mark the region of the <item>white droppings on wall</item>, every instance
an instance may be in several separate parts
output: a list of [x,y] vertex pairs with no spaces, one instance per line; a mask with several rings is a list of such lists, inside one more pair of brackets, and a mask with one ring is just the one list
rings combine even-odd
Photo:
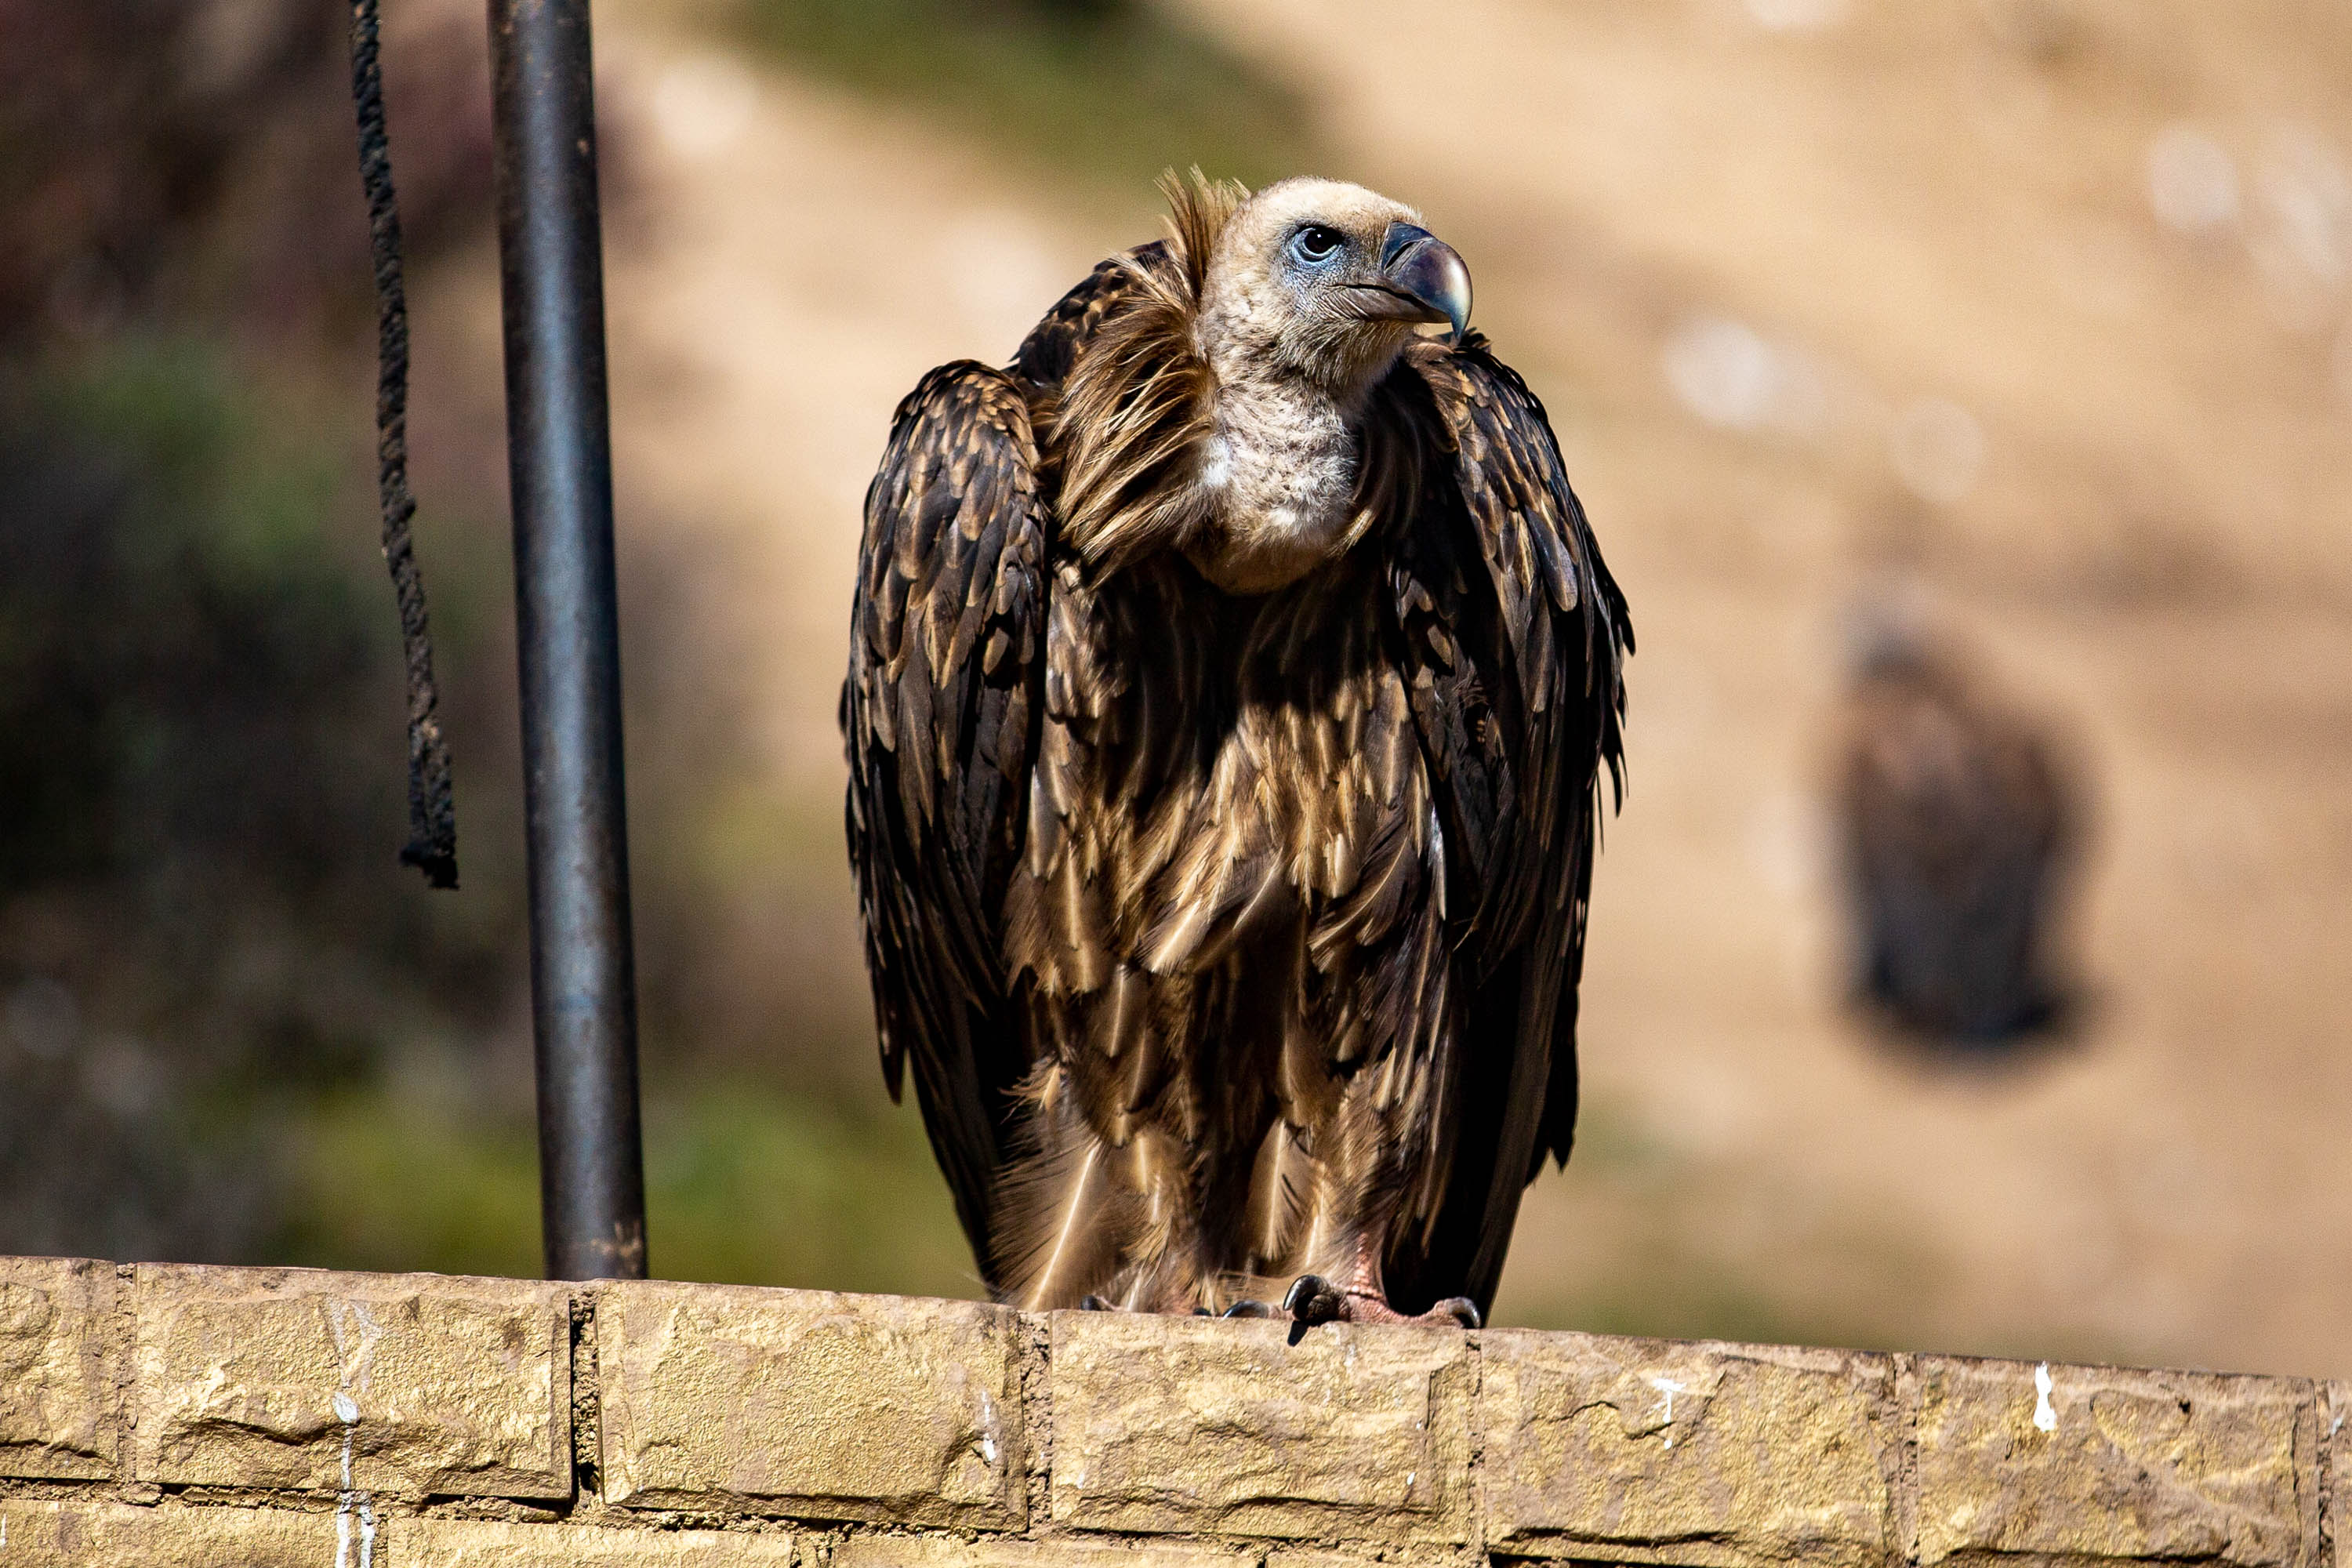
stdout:
[[1664,1399],[1664,1417],[1665,1425],[1664,1445],[1667,1449],[1673,1447],[1674,1437],[1672,1429],[1675,1395],[1686,1391],[1687,1386],[1673,1379],[1663,1376],[1653,1376],[1649,1380],[1653,1387],[1659,1391]]

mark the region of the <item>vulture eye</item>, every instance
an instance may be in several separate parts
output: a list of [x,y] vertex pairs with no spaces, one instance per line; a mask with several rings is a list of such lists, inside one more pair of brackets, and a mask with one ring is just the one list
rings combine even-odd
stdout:
[[1297,232],[1292,242],[1292,251],[1303,262],[1318,265],[1329,261],[1344,245],[1344,237],[1337,231],[1322,225],[1309,225]]

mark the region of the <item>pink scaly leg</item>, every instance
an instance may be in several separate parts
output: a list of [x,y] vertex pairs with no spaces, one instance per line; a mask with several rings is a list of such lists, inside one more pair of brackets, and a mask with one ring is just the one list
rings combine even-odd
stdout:
[[1355,1247],[1348,1268],[1337,1279],[1311,1274],[1299,1276],[1292,1284],[1282,1305],[1301,1330],[1334,1321],[1364,1323],[1415,1323],[1475,1329],[1481,1326],[1481,1316],[1475,1303],[1465,1296],[1438,1300],[1426,1313],[1408,1315],[1389,1305],[1381,1280],[1377,1243],[1368,1238]]

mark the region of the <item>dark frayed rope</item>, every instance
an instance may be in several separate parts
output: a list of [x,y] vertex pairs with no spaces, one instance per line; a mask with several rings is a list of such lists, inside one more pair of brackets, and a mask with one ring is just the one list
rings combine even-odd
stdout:
[[394,582],[402,629],[406,677],[410,838],[398,858],[421,869],[434,889],[457,889],[456,828],[449,759],[440,728],[425,591],[410,538],[415,502],[407,484],[405,437],[408,351],[400,224],[389,156],[378,47],[378,0],[353,0],[352,42],[352,89],[357,119],[361,172],[370,215],[373,271],[379,314],[377,426],[383,551]]

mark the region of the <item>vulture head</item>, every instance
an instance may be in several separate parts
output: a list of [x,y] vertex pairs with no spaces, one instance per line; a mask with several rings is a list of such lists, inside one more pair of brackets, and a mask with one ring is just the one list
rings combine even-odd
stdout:
[[1349,405],[1357,405],[1392,363],[1417,324],[1444,323],[1457,340],[1468,323],[1471,281],[1459,255],[1427,231],[1413,210],[1358,185],[1303,177],[1272,185],[1240,205],[1215,237],[1202,281],[1196,331],[1202,353],[1221,381],[1292,375]]
[[1409,483],[1399,443],[1378,438],[1374,393],[1422,325],[1444,325],[1456,343],[1468,325],[1472,285],[1460,256],[1427,230],[1412,209],[1357,185],[1315,178],[1288,179],[1253,195],[1200,178],[1162,183],[1171,204],[1171,244],[1129,254],[1136,297],[1079,359],[1063,389],[1053,441],[1063,472],[1063,535],[1095,568],[1115,572],[1162,549],[1181,552],[1207,581],[1232,595],[1259,595],[1280,589],[1348,552]]

